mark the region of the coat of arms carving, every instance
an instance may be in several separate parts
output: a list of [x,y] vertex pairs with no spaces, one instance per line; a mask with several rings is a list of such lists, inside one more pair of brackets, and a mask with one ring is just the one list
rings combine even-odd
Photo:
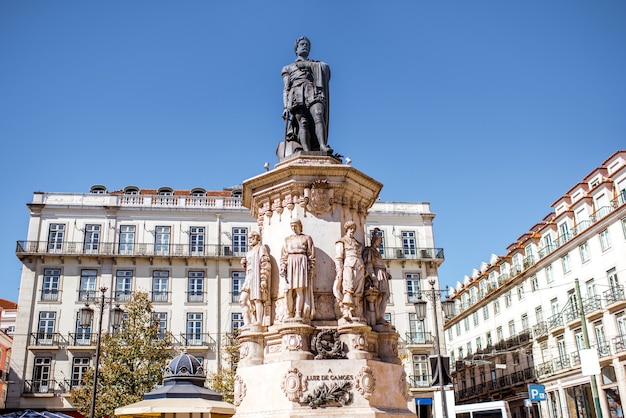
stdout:
[[318,214],[324,213],[330,211],[332,208],[334,195],[332,186],[327,182],[329,181],[323,179],[314,181],[309,187],[304,190],[305,198],[306,196],[308,202],[307,209],[311,212]]

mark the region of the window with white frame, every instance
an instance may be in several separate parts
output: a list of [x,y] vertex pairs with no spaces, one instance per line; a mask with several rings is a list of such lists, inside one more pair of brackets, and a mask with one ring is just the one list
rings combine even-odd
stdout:
[[199,303],[204,302],[204,272],[200,271],[189,271],[188,274],[188,286],[187,301],[193,303]]
[[465,317],[463,320],[464,329],[465,331],[469,331],[470,327],[469,317]]
[[452,328],[448,328],[447,333],[447,337],[449,342],[453,341],[453,332]]
[[535,313],[536,323],[539,324],[544,321],[543,310],[542,306],[537,306],[535,309]]
[[81,313],[79,309],[76,316],[75,327],[75,338],[71,345],[78,346],[87,346],[91,345],[92,339],[92,325],[91,323],[86,326],[81,326]]
[[81,272],[79,294],[79,301],[91,301],[95,300],[96,283],[97,275],[97,270],[93,269],[82,269]]
[[135,225],[121,225],[119,235],[119,254],[132,254],[134,249],[135,235]]
[[61,270],[53,268],[45,268],[44,271],[44,276],[42,282],[42,286],[41,301],[55,301],[59,300],[59,287]]
[[559,308],[558,298],[552,298],[550,302],[552,316],[557,315],[560,313]]
[[505,307],[507,308],[511,307],[512,303],[512,298],[511,291],[507,291],[504,296],[505,303]]
[[532,292],[535,292],[540,289],[539,288],[538,276],[535,274],[531,276],[530,280],[531,284],[531,288]]
[[483,317],[484,320],[488,320],[489,318],[489,307],[490,306],[486,305],[482,307]]
[[600,243],[602,251],[604,251],[608,250],[611,246],[610,238],[609,234],[608,229],[606,229],[599,233],[599,235]]
[[84,245],[84,251],[88,253],[93,253],[97,252],[99,248],[100,236],[100,232],[101,226],[99,225],[89,224],[85,226]]
[[508,322],[509,336],[512,337],[516,335],[515,324],[513,320],[511,320]]
[[518,300],[523,300],[524,298],[524,283],[520,283],[517,287],[517,294]]
[[72,363],[72,375],[70,384],[71,388],[75,388],[81,385],[83,377],[86,371],[90,368],[91,358],[89,357],[74,357]]
[[231,314],[231,332],[233,332],[240,328],[244,325],[243,317],[242,313],[238,313],[234,312],[232,313]]
[[418,319],[415,313],[411,313],[409,316],[409,327],[411,342],[413,344],[424,344],[428,342],[426,336],[424,323],[424,319]]
[[577,350],[579,351],[585,348],[584,338],[581,327],[573,331]]
[[186,326],[186,339],[187,345],[198,346],[202,344],[203,318],[202,313],[198,312],[194,312],[190,313],[187,313]]
[[48,245],[48,251],[62,250],[62,247],[64,238],[65,226],[64,224],[49,224]]
[[482,349],[482,339],[481,337],[477,337],[475,341],[477,351],[483,350]]
[[588,245],[588,244],[585,240],[585,242],[579,245],[579,250],[581,261],[581,263],[585,263],[585,262],[589,261],[590,257]]
[[39,313],[39,316],[37,334],[37,345],[52,345],[53,343],[56,320],[56,312],[50,311],[43,311]]
[[152,316],[154,321],[157,323],[158,327],[158,336],[160,339],[164,339],[166,337],[167,333],[167,313],[165,312],[153,312]]
[[32,380],[32,386],[31,388],[33,393],[47,393],[50,391],[54,390],[54,382],[51,378],[51,369],[52,361],[50,357],[35,357],[34,362]]
[[232,230],[232,239],[233,251],[235,254],[244,255],[247,251],[247,245],[248,247],[247,241],[248,229],[241,227],[233,227]]
[[238,303],[240,298],[240,293],[244,283],[245,279],[245,272],[241,271],[232,272],[231,293],[231,303]]
[[546,281],[548,284],[553,282],[554,280],[553,272],[553,268],[551,264],[547,266],[546,267],[545,269]]
[[499,300],[494,300],[493,305],[494,315],[498,315],[500,312],[500,305]]
[[416,255],[416,236],[414,231],[402,231],[401,234],[402,239],[403,251],[404,255]]
[[569,272],[571,271],[571,267],[569,254],[565,254],[565,255],[561,257],[561,261],[563,272],[564,274]]
[[193,226],[189,228],[189,238],[190,252],[193,254],[204,254],[205,234],[205,227]]
[[615,268],[611,268],[605,273],[607,273],[607,277],[611,290],[615,290],[619,289],[619,283],[616,270]]
[[487,332],[486,335],[486,343],[488,347],[493,345],[492,337],[491,336],[491,332]]
[[428,356],[423,354],[412,354],[413,364],[413,383],[418,387],[426,387],[430,386],[430,382],[429,361]]
[[152,302],[169,302],[169,272],[162,270],[154,270],[152,276]]
[[133,271],[131,270],[116,270],[115,288],[115,292],[114,297],[116,302],[128,302],[131,298],[132,287]]
[[478,326],[479,324],[479,315],[478,311],[476,311],[472,313],[472,318],[474,327]]
[[155,253],[161,255],[165,254],[169,254],[170,250],[170,242],[171,226],[155,226]]
[[473,354],[472,346],[472,342],[470,341],[466,343],[467,351],[467,355],[469,355]]
[[524,313],[523,315],[522,313],[521,320],[522,330],[524,331],[528,331],[529,329],[529,325],[528,314]]
[[597,293],[596,288],[595,281],[593,278],[588,280],[585,283],[586,295],[588,298],[592,298],[596,296]]
[[615,315],[616,326],[618,331],[619,336],[622,337],[626,336],[626,315],[624,311],[621,311]]
[[461,328],[460,323],[457,322],[455,325],[455,332],[457,337],[460,336],[461,332]]
[[413,303],[417,301],[419,296],[420,288],[420,273],[405,273],[405,278],[407,294],[407,300],[409,303]]

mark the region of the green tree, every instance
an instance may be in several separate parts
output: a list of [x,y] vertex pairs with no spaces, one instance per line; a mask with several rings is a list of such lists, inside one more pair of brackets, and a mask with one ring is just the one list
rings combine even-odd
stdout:
[[234,385],[237,367],[238,363],[240,359],[239,354],[239,348],[237,339],[240,333],[238,328],[235,332],[224,335],[224,344],[222,350],[222,358],[227,365],[222,367],[216,372],[211,372],[208,377],[208,384],[209,388],[222,394],[224,402],[234,403]]
[[[101,342],[97,397],[95,408],[95,418],[114,416],[115,408],[140,401],[145,393],[149,392],[161,383],[164,369],[172,356],[170,336],[160,336],[158,322],[153,316],[152,306],[147,293],[138,291],[125,307],[121,327],[113,334],[103,334]],[[86,372],[79,387],[71,391],[70,402],[85,416],[89,416],[93,383],[93,369]]]

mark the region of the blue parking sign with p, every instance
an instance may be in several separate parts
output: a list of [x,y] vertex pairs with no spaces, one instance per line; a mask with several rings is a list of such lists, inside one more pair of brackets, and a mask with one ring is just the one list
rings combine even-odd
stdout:
[[545,387],[544,385],[536,384],[529,384],[528,387],[529,398],[531,402],[546,401]]

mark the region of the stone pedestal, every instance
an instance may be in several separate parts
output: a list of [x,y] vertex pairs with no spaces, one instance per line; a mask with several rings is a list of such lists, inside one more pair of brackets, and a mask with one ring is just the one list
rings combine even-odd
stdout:
[[[274,169],[243,182],[243,202],[257,220],[263,244],[268,248],[272,266],[270,285],[272,312],[271,325],[266,328],[244,328],[239,339],[241,357],[235,384],[236,417],[312,417],[316,416],[371,417],[406,417],[415,416],[407,409],[408,391],[406,375],[398,357],[398,335],[392,325],[376,325],[372,304],[378,294],[377,290],[349,296],[354,315],[342,316],[339,302],[333,293],[333,285],[337,276],[335,263],[337,242],[343,235],[345,222],[352,221],[357,227],[353,237],[364,245],[366,213],[375,202],[382,187],[377,181],[335,158],[317,153],[300,153],[277,164]],[[284,278],[279,277],[279,262],[285,238],[293,234],[290,224],[295,218],[301,221],[303,233],[312,237],[315,253],[315,268],[311,278],[314,301],[310,315],[304,314],[299,318],[287,313]]]
[[351,360],[340,360],[286,361],[238,369],[235,390],[236,417],[392,417],[416,417],[406,408],[409,398],[405,372],[402,366],[378,361],[349,359]]

